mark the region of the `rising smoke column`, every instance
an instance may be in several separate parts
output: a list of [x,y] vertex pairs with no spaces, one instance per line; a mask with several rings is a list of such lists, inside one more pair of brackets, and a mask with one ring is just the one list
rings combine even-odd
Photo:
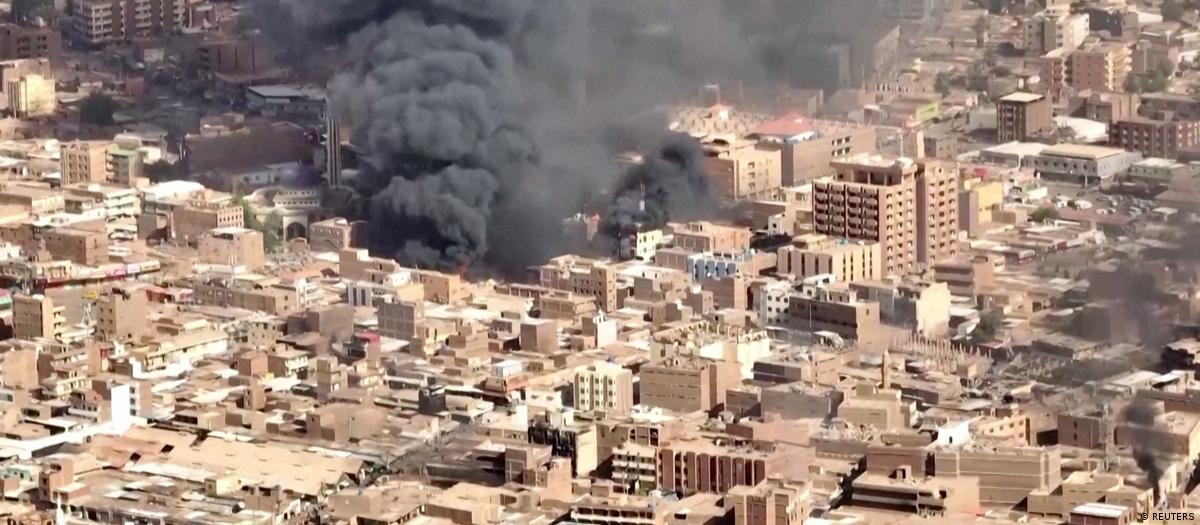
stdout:
[[1170,461],[1171,445],[1162,430],[1157,427],[1160,413],[1158,406],[1144,399],[1134,399],[1124,410],[1121,415],[1128,429],[1134,459],[1139,468],[1146,474],[1148,481],[1152,485],[1156,504],[1162,497],[1160,482]]
[[[697,185],[653,182],[677,180],[678,162],[651,162],[630,176],[615,166],[610,132],[615,121],[663,103],[684,100],[701,85],[714,82],[760,86],[785,84],[805,74],[800,64],[770,64],[761,50],[786,49],[819,18],[819,28],[863,26],[863,17],[834,18],[810,12],[810,6],[844,6],[849,0],[261,0],[254,25],[283,45],[285,59],[300,69],[309,64],[315,50],[336,49],[338,71],[329,87],[340,115],[351,123],[354,143],[365,146],[371,156],[356,181],[356,215],[371,219],[371,250],[411,264],[449,269],[480,266],[510,272],[543,260],[561,245],[559,219],[576,212],[594,209],[598,203],[614,203],[605,215],[616,220],[629,214],[629,178],[648,180],[658,194]],[[649,159],[681,158],[674,138],[661,144],[639,144]],[[693,196],[650,196],[651,207],[677,214]],[[669,172],[649,174],[657,166]]]
[[703,164],[704,156],[700,146],[690,137],[680,134],[668,134],[662,139],[660,148],[646,155],[626,172],[620,181],[602,218],[602,232],[613,238],[620,238],[634,232],[641,226],[656,228],[663,226],[669,219],[704,216],[716,209],[717,205],[711,195]]

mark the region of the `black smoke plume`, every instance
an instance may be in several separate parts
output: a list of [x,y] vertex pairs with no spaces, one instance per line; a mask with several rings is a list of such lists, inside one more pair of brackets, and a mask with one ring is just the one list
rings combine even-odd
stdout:
[[614,193],[613,198],[603,217],[602,231],[615,239],[637,231],[639,227],[660,228],[671,218],[684,219],[710,214],[717,206],[709,191],[707,176],[704,172],[704,154],[696,141],[684,135],[671,134],[663,139],[661,148],[645,156],[625,173]]
[[1157,405],[1144,399],[1135,399],[1123,410],[1122,417],[1128,429],[1134,459],[1139,468],[1146,474],[1148,482],[1152,484],[1156,504],[1162,496],[1160,483],[1171,457],[1171,445],[1164,432],[1158,428],[1158,418],[1161,413]]
[[617,225],[630,218],[630,179],[649,187],[648,219],[656,223],[700,200],[695,145],[683,146],[679,138],[639,146],[651,161],[624,176],[615,162],[614,126],[623,118],[666,103],[688,102],[688,96],[708,82],[781,90],[827,80],[788,50],[840,42],[864,50],[862,37],[879,17],[867,0],[260,0],[252,25],[275,39],[294,68],[306,67],[331,49],[336,72],[329,86],[339,117],[351,124],[353,140],[370,154],[362,173],[355,180],[355,216],[371,218],[371,249],[409,264],[447,268],[476,267],[481,261],[494,270],[515,271],[555,253],[561,242],[560,218],[613,203],[604,215]]

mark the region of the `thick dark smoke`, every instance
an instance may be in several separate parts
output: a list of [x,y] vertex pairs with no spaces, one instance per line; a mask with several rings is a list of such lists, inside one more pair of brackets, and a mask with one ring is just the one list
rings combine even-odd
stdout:
[[707,176],[704,171],[704,154],[696,141],[684,135],[672,134],[663,139],[661,148],[647,156],[627,171],[618,186],[603,218],[602,231],[615,239],[636,231],[640,227],[661,227],[672,217],[681,220],[710,214],[717,206],[709,191]]
[[[316,50],[335,49],[337,72],[329,85],[340,117],[352,124],[354,142],[370,152],[366,167],[354,184],[361,195],[356,215],[371,218],[372,249],[410,264],[448,268],[470,267],[484,260],[490,268],[509,272],[544,259],[560,247],[561,217],[612,205],[605,214],[613,232],[632,219],[660,223],[691,204],[704,202],[698,148],[677,138],[640,146],[649,162],[624,176],[612,158],[629,134],[621,131],[624,118],[662,104],[684,101],[706,83],[778,89],[800,86],[818,76],[787,51],[864,35],[878,11],[862,0],[261,0],[255,25],[282,44],[287,59],[310,62]],[[631,212],[631,181],[648,189],[647,217]]]
[[1143,399],[1135,399],[1123,410],[1122,417],[1129,431],[1133,455],[1137,465],[1146,475],[1153,488],[1156,501],[1163,496],[1160,485],[1161,479],[1170,461],[1171,445],[1165,434],[1157,426],[1160,413],[1158,405]]

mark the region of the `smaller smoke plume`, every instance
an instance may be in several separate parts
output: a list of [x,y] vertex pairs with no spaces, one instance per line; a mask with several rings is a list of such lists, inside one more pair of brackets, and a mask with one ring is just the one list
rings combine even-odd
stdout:
[[620,238],[634,232],[639,228],[658,228],[666,224],[668,220],[685,220],[695,217],[711,215],[717,206],[709,191],[708,181],[704,169],[704,154],[699,143],[687,135],[673,133],[665,136],[657,150],[645,156],[640,163],[630,168],[621,179],[603,216],[602,231],[609,237]]
[[1164,433],[1157,428],[1157,422],[1160,411],[1158,405],[1143,399],[1136,399],[1123,410],[1122,417],[1129,431],[1133,455],[1137,465],[1147,476],[1148,480],[1152,485],[1156,502],[1162,497],[1160,482],[1170,461],[1171,446]]

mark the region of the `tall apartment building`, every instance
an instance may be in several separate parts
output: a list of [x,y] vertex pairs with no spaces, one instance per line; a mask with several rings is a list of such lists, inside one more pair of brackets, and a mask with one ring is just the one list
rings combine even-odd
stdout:
[[953,257],[957,252],[958,224],[958,195],[959,178],[956,165],[949,162],[929,160],[922,163],[917,179],[916,206],[916,227],[917,249],[916,258],[918,266],[925,268],[938,261]]
[[[918,163],[906,158],[886,159],[876,156],[861,155],[835,162],[836,176],[814,182],[814,227],[818,233],[836,237],[877,242],[881,244],[883,255],[883,275],[902,275],[914,271],[931,257],[940,257],[956,248],[946,245],[957,226],[957,190],[953,187],[957,178],[952,166],[938,161]],[[927,252],[920,252],[920,242],[927,242]],[[918,193],[925,197],[918,203]]]
[[816,232],[831,236],[878,242],[883,249],[883,274],[903,274],[913,271],[916,263],[915,214],[915,181],[918,165],[910,159],[890,159],[861,155],[833,163],[837,173],[834,177],[821,179],[814,183],[814,224]]
[[1076,49],[1090,32],[1089,16],[1085,13],[1073,14],[1066,9],[1060,8],[1044,10],[1029,17],[1024,23],[1023,32],[1024,49],[1028,55],[1038,56],[1059,48]]
[[145,291],[133,286],[114,286],[96,300],[95,309],[98,335],[105,341],[114,342],[118,341],[127,342],[137,340],[148,328],[146,321],[148,300]]
[[996,103],[997,117],[997,138],[1000,143],[1005,143],[1015,141],[1028,141],[1032,136],[1054,129],[1053,114],[1049,99],[1045,95],[1021,92],[1016,92],[999,98]]
[[622,419],[630,415],[633,405],[633,380],[631,371],[619,365],[601,362],[577,371],[574,378],[574,397],[575,407],[578,411],[600,418]]
[[107,163],[107,154],[110,143],[103,141],[76,141],[62,144],[60,148],[60,167],[63,185],[81,182],[106,182],[108,172]]
[[1179,149],[1190,147],[1200,143],[1200,122],[1177,120],[1158,120],[1142,117],[1132,116],[1113,123],[1109,131],[1109,141],[1112,146],[1141,153],[1144,157],[1177,158]]
[[739,364],[735,362],[719,362],[696,358],[674,357],[644,365],[639,371],[640,389],[640,404],[652,406],[683,413],[698,411],[706,411],[724,403],[726,390],[740,381],[740,373]]
[[843,287],[819,288],[803,293],[795,293],[788,297],[786,325],[791,328],[809,332],[824,331],[834,333],[848,340],[875,341],[881,333],[880,310],[878,303],[860,300],[855,291],[847,288]]
[[187,2],[183,0],[75,0],[70,3],[69,19],[66,32],[70,38],[83,45],[97,46],[140,38],[170,34],[184,27],[187,15]]
[[55,339],[66,329],[65,307],[57,304],[49,297],[40,294],[34,295],[17,294],[13,300],[13,337],[17,339],[33,340],[39,338],[46,338]]
[[800,279],[826,274],[832,275],[836,282],[851,282],[861,280],[877,280],[882,278],[882,257],[881,246],[878,242],[852,241],[820,234],[809,234],[795,237],[791,245],[780,248],[777,259],[778,273]]
[[660,489],[673,491],[680,494],[710,493],[723,494],[739,486],[755,486],[785,469],[792,453],[775,450],[764,451],[748,448],[719,446],[703,440],[682,440],[665,444],[658,452],[658,480]]
[[785,114],[777,119],[764,123],[753,129],[750,136],[774,145],[781,150],[782,185],[788,187],[832,174],[831,160],[876,151],[877,131],[875,127],[846,122],[813,119],[809,119],[796,114]]
[[1119,42],[1101,42],[1085,46],[1072,52],[1069,57],[1067,74],[1071,86],[1078,90],[1089,89],[1107,91],[1121,91],[1132,67],[1131,54],[1127,45]]

